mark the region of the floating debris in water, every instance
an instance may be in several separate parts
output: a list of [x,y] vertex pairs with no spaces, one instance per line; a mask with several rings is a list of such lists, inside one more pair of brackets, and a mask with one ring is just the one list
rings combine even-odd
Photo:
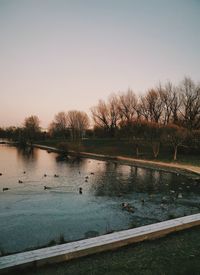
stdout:
[[144,204],[145,201],[144,198],[141,198],[142,205],[143,204]]
[[165,206],[162,202],[160,206],[162,210],[165,210]]
[[178,196],[179,200],[181,198],[183,198],[183,197],[182,193],[179,193]]

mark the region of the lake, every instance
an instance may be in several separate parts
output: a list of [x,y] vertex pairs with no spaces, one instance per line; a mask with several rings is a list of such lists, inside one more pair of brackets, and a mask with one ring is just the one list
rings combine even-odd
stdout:
[[[7,145],[0,145],[0,191],[0,254],[13,253],[50,244],[57,243],[61,240],[72,241],[139,226],[199,212],[200,202],[200,189],[198,182],[180,174],[142,168],[126,165],[121,165],[111,161],[104,161],[84,158],[79,161],[73,158],[65,161],[60,161],[57,153],[48,153],[47,151],[35,148],[32,153]],[[129,203],[133,211],[128,211],[122,207],[122,203]],[[82,187],[82,195],[78,192]]]

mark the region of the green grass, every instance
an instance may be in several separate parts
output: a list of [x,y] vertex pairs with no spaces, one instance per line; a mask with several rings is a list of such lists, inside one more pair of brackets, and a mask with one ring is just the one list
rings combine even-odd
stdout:
[[114,251],[106,252],[78,259],[63,263],[46,266],[38,269],[31,270],[27,270],[23,273],[21,272],[18,274],[37,275],[54,275],[60,274],[91,275],[135,275],[133,274],[142,275],[167,275],[186,274],[184,275],[200,274],[200,227],[192,229],[170,235],[164,238],[152,241],[148,241],[123,248]]

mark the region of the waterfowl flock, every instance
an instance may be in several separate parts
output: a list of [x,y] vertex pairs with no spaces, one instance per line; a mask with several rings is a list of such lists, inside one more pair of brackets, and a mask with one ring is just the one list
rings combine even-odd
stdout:
[[[45,185],[44,186],[44,190],[49,190],[53,188],[54,187],[52,187]],[[83,188],[81,187],[80,186],[78,190],[79,194],[82,194],[83,192]],[[10,190],[10,188],[6,187],[4,187],[2,188],[3,192],[6,191]],[[25,183],[23,180],[19,179],[18,182],[20,184]],[[53,177],[55,178],[59,178],[59,175],[58,174],[54,174]],[[85,176],[85,182],[88,182],[89,176]],[[47,174],[45,173],[44,172],[43,177],[47,177]],[[21,172],[24,174],[26,174],[26,171]],[[94,172],[89,173],[92,175],[94,175]],[[2,174],[4,173],[0,173],[0,176],[4,175]],[[81,174],[80,170],[79,173],[80,174]]]
[[[183,194],[185,194],[181,191],[184,189],[190,189],[190,186],[185,184],[185,183],[180,182],[180,184],[185,185],[185,188],[184,186],[180,187],[180,185],[176,190],[168,189],[168,195],[162,197],[159,203],[160,210],[165,211],[169,210],[169,202],[175,202],[175,201],[183,199]],[[121,209],[130,213],[135,213],[138,207],[138,210],[141,206],[148,207],[148,198],[143,197],[138,199],[138,202],[134,205],[130,203],[126,202],[122,202],[119,206],[121,205]],[[79,177],[83,178],[86,183],[90,180],[95,173],[90,171],[87,175],[81,175],[81,171],[79,170],[78,169],[77,173],[82,176]],[[61,177],[62,179],[62,176],[56,173],[52,175],[48,175],[44,172],[43,177],[48,177],[46,176],[57,178]],[[55,188],[44,184],[43,189],[46,191]],[[78,187],[77,191],[76,192],[81,195],[83,194],[83,187]],[[23,178],[18,180],[18,184],[26,183],[26,182]],[[2,190],[4,192],[10,190],[10,188],[8,187],[3,187]],[[153,198],[154,194],[150,194],[149,197],[150,198]],[[26,170],[21,172],[25,175],[26,174]],[[120,193],[119,197],[123,197],[123,194]],[[0,176],[4,175],[1,171]]]

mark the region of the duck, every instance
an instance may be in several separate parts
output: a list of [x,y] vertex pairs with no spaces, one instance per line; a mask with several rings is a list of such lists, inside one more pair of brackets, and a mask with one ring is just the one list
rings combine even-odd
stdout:
[[9,190],[11,188],[4,187],[3,190],[3,192]]
[[44,190],[52,189],[50,188],[52,187],[45,186],[44,185]]
[[127,210],[128,212],[132,212],[133,214],[134,210],[134,209],[129,203],[123,202],[122,204],[122,208],[123,210]]
[[44,177],[47,177],[47,174],[44,174]]
[[79,194],[82,194],[82,187],[80,187],[79,190]]
[[144,204],[145,201],[144,198],[141,198],[142,205],[143,204]]
[[23,181],[22,180],[18,180],[18,183],[23,183]]
[[0,173],[0,177],[1,176],[4,174]]
[[54,173],[54,177],[59,177],[59,175],[55,174]]

